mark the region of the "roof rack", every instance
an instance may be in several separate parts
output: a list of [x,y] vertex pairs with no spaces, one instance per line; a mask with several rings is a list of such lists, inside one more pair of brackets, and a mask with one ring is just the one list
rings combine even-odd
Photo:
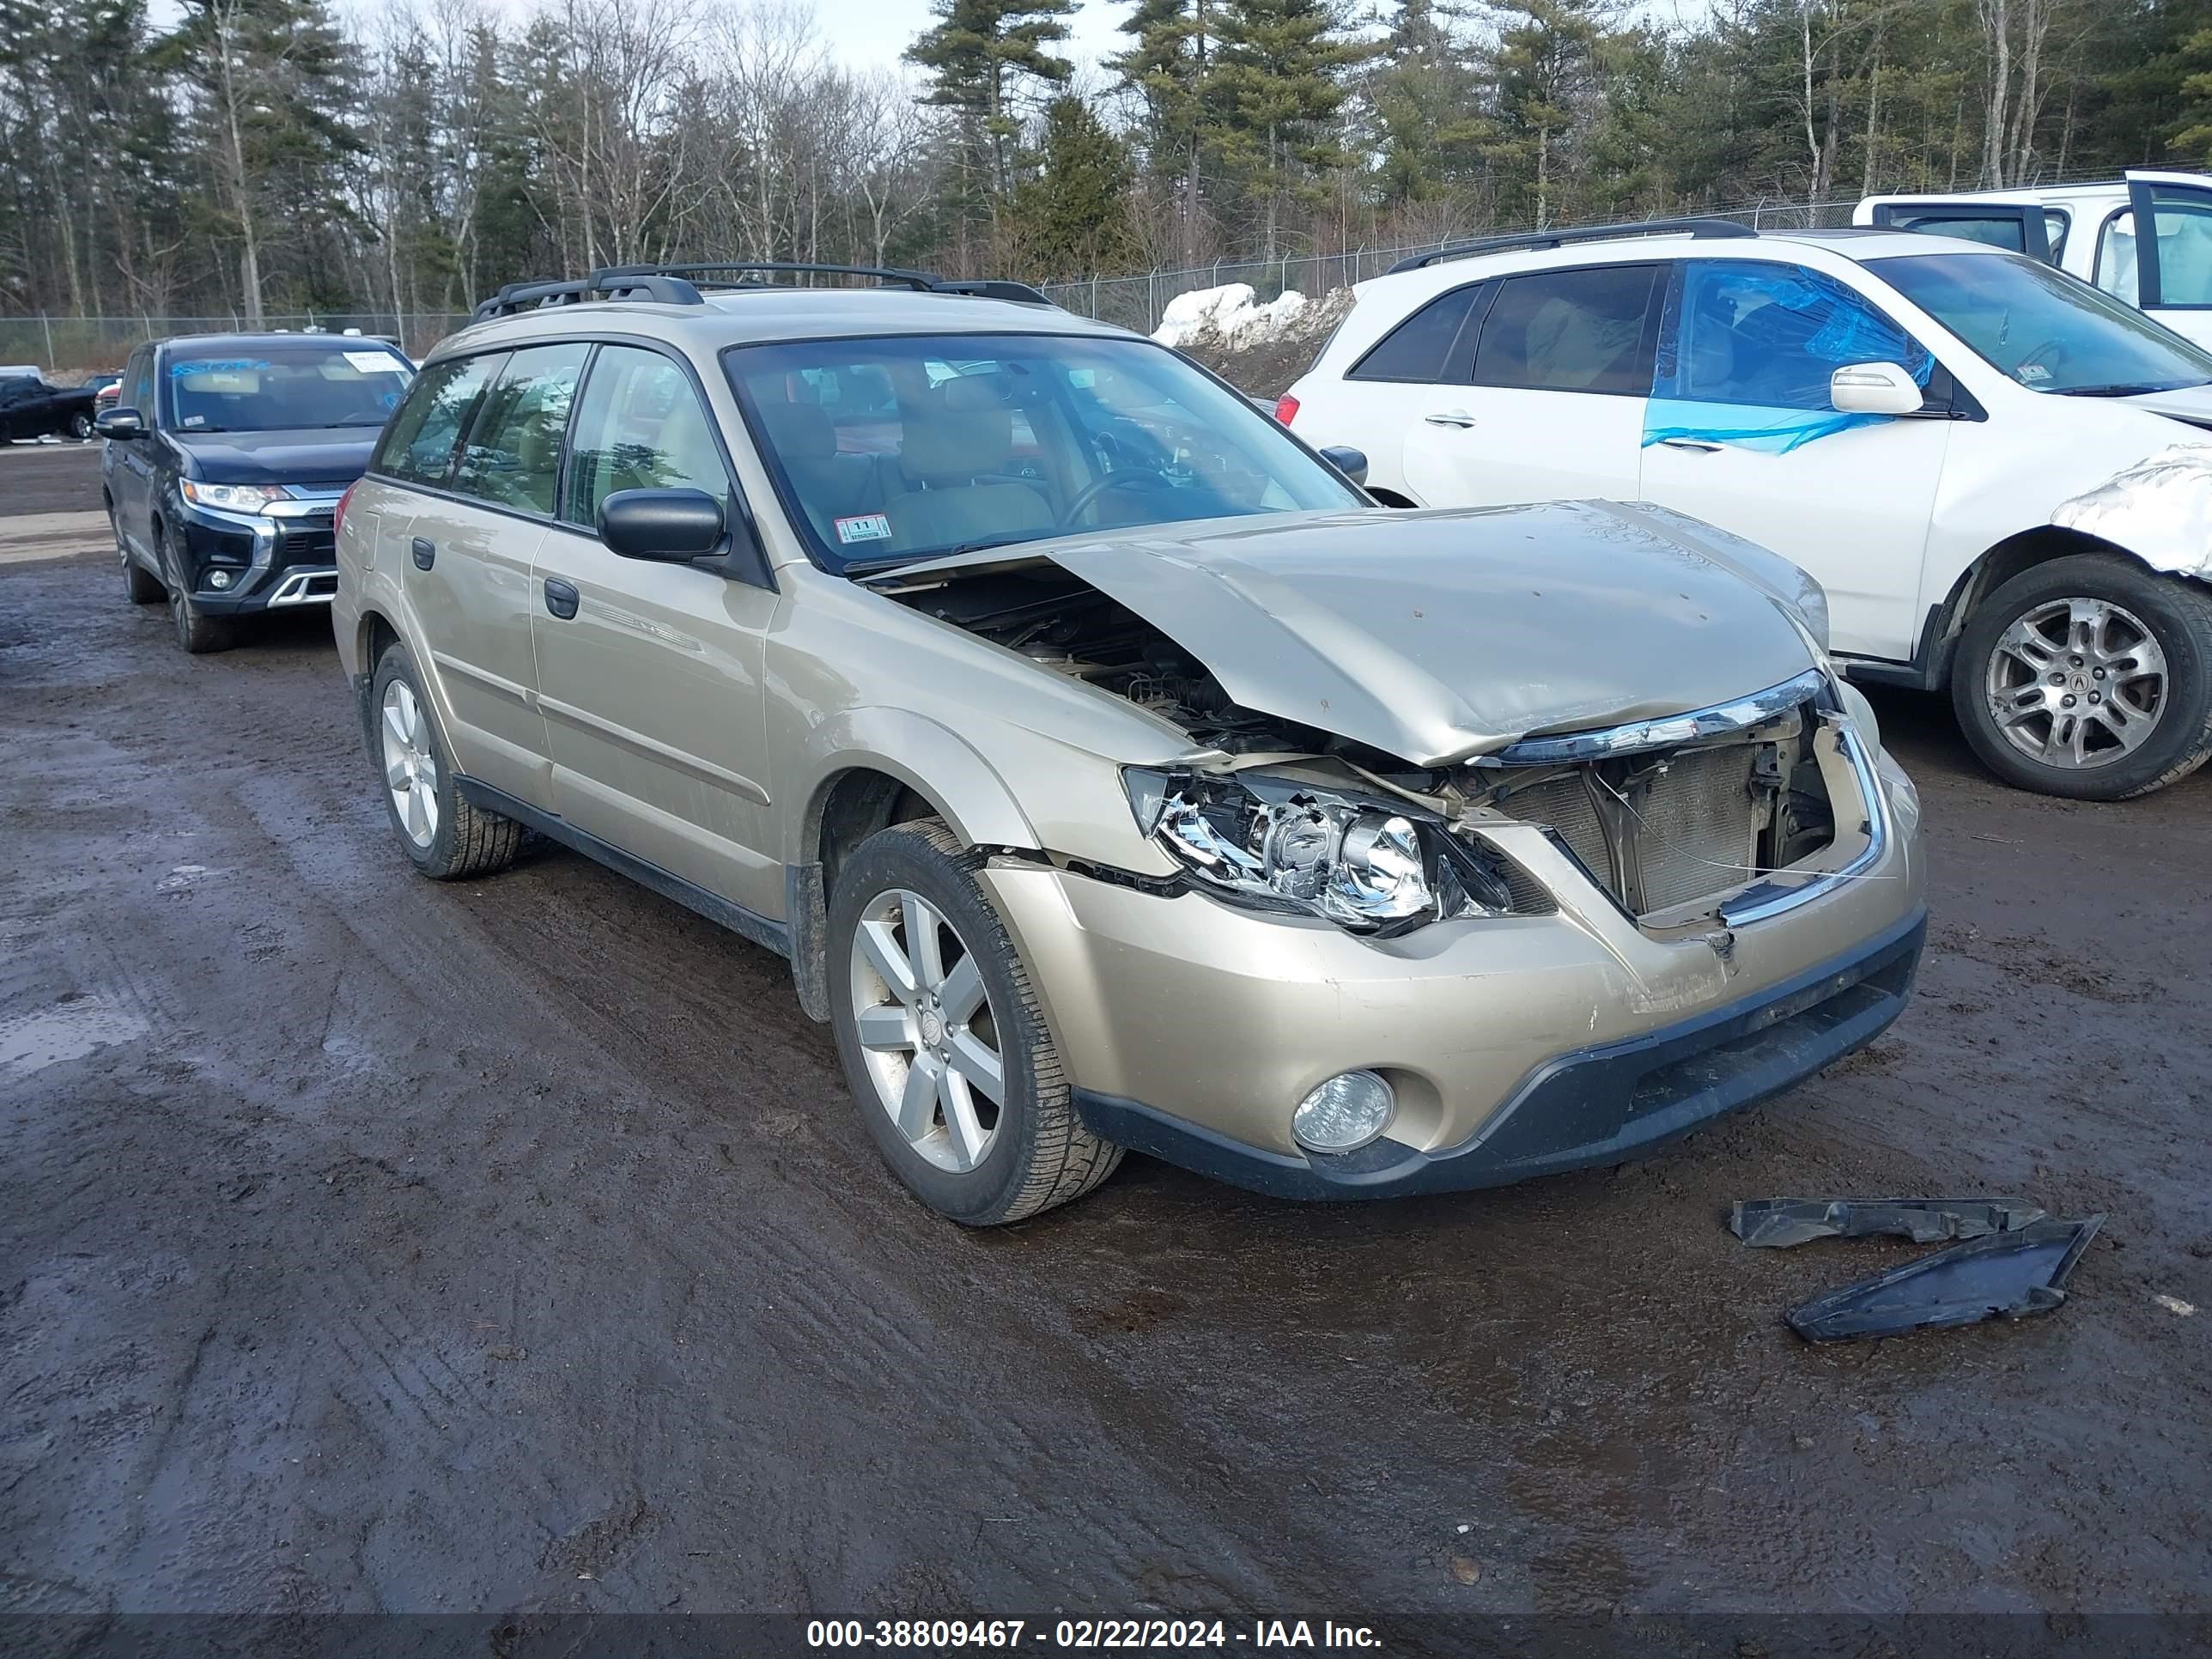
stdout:
[[1388,274],[1395,274],[1474,255],[1511,251],[1554,248],[1576,243],[1677,233],[1697,238],[1756,238],[1759,234],[1755,228],[1735,221],[1707,217],[1686,217],[1503,235],[1445,246],[1428,253],[1409,257],[1390,266]]
[[1000,279],[946,279],[926,271],[890,267],[799,262],[754,261],[645,264],[599,268],[581,279],[507,283],[475,308],[474,318],[483,320],[550,305],[573,304],[605,299],[632,298],[678,306],[703,304],[702,289],[726,291],[787,291],[792,285],[755,280],[761,276],[822,275],[869,277],[885,286],[901,286],[915,291],[976,296],[1040,305],[1050,303],[1041,291],[1030,285]]

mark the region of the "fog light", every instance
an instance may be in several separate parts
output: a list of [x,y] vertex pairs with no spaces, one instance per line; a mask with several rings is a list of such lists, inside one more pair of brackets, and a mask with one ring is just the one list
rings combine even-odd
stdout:
[[1311,1151],[1334,1153],[1349,1152],[1370,1143],[1388,1128],[1395,1110],[1395,1096],[1388,1082],[1373,1072],[1361,1070],[1345,1073],[1324,1081],[1301,1101],[1293,1115],[1292,1133],[1300,1144]]
[[231,587],[234,578],[230,571],[218,568],[210,572],[208,577],[209,585],[218,591]]

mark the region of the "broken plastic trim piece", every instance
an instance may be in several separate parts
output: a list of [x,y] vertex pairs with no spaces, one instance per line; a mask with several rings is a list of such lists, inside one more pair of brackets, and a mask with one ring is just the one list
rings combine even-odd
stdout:
[[1990,1233],[1832,1291],[1790,1310],[1785,1317],[1791,1328],[1809,1342],[1897,1334],[1917,1328],[1962,1326],[1995,1316],[2018,1317],[2052,1311],[2066,1300],[2064,1283],[2106,1217],[2100,1213],[2080,1221],[2041,1219],[2018,1230]]
[[1736,1201],[1729,1222],[1730,1230],[1745,1245],[1786,1249],[1817,1238],[1893,1235],[1920,1243],[1971,1239],[2021,1230],[2045,1218],[2045,1210],[2012,1198],[1984,1200],[1888,1198],[1861,1200],[1778,1198]]

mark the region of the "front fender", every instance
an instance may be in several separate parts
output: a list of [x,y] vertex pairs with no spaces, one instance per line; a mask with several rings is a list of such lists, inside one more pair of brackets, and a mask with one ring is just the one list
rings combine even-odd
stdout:
[[2118,471],[2105,482],[2063,501],[2051,513],[2051,525],[2098,538],[2132,555],[2154,570],[2201,578],[2212,577],[2212,446],[2178,443]]
[[799,821],[787,823],[786,863],[811,864],[817,855],[822,812],[831,785],[839,775],[859,768],[895,777],[931,802],[956,833],[969,844],[1042,849],[1036,830],[1004,781],[975,749],[950,728],[910,710],[877,707],[848,709],[811,728],[802,764],[808,807]]

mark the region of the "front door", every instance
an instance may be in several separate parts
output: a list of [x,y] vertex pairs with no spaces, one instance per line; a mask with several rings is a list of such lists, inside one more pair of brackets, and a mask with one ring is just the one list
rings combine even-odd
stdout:
[[1839,653],[1901,661],[1913,655],[1922,564],[1952,424],[1947,420],[1839,415],[1829,402],[1829,374],[1847,362],[1896,361],[1926,385],[1938,371],[1930,354],[1842,281],[1796,265],[1734,259],[1682,260],[1668,286],[1665,329],[1641,456],[1644,497],[1717,525],[1789,557],[1820,580],[1828,596],[1832,646]]
[[155,416],[152,345],[143,345],[134,350],[127,362],[116,406],[137,410],[146,434],[137,439],[107,441],[104,446],[102,459],[104,478],[118,536],[149,568],[159,568],[160,556],[151,540],[151,525]]
[[699,488],[738,511],[736,486],[696,384],[678,360],[641,346],[602,344],[592,362],[572,424],[560,526],[549,532],[538,552],[529,614],[550,752],[554,809],[577,827],[693,884],[765,917],[781,918],[786,907],[783,867],[769,815],[762,677],[765,631],[776,605],[775,592],[702,563],[668,563],[621,558],[602,544],[595,531],[599,506],[611,492],[635,488]]
[[1403,471],[1410,492],[1425,506],[1484,506],[1578,498],[1635,500],[1638,488],[1638,449],[1650,380],[1662,265],[1636,264],[1569,267],[1513,276],[1495,283],[1480,317],[1469,316],[1443,381],[1421,388],[1405,429]]
[[2097,286],[2132,304],[2199,345],[2212,349],[2212,181],[2199,174],[2137,171],[2128,172],[2129,209],[2109,216],[2100,231],[2094,276]]

